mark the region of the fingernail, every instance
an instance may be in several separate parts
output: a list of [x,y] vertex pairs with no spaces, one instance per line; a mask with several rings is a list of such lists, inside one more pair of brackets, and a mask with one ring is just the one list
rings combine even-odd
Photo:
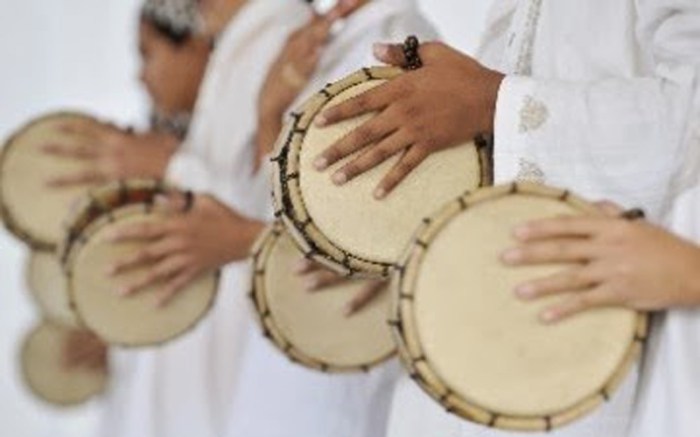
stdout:
[[336,172],[332,177],[332,181],[337,185],[341,185],[346,183],[347,181],[347,175],[343,172]]
[[377,188],[374,193],[374,197],[379,200],[380,200],[386,197],[387,193],[385,192],[387,191],[382,188]]
[[380,43],[376,43],[374,44],[373,45],[373,52],[374,56],[378,58],[382,58],[387,56],[389,52],[389,48],[386,44]]
[[518,249],[511,249],[509,250],[508,250],[502,254],[502,261],[506,263],[507,264],[515,264],[519,262],[522,258],[522,252]]
[[536,293],[535,287],[529,284],[527,284],[516,287],[515,292],[518,297],[525,299],[530,299],[534,297],[535,297],[535,291]]
[[116,294],[120,296],[124,296],[128,295],[130,291],[129,287],[121,287],[116,290]]
[[344,315],[345,317],[349,317],[351,316],[355,313],[355,309],[353,305],[351,304],[349,305],[347,305],[344,311]]
[[328,166],[328,160],[324,157],[317,157],[313,163],[315,169],[318,170],[325,170]]
[[541,316],[541,321],[548,324],[551,323],[555,322],[557,319],[557,315],[556,311],[552,310],[548,310],[544,312],[543,312]]
[[319,114],[316,118],[315,122],[316,126],[321,127],[323,127],[327,125],[328,121],[326,117],[322,114]]
[[108,266],[110,267],[106,268],[104,274],[107,276],[113,276],[116,274],[117,268],[116,266]]

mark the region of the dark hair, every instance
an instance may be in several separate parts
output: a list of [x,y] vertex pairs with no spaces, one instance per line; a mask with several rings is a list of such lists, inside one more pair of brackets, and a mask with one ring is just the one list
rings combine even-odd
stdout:
[[172,24],[152,15],[153,14],[141,13],[141,20],[149,24],[161,35],[176,45],[183,45],[192,35],[192,31],[188,29],[184,29],[173,26]]

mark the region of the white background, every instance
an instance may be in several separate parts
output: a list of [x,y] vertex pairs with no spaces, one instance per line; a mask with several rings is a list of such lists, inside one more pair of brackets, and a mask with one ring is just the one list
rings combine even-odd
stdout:
[[[134,123],[144,118],[144,98],[136,80],[135,23],[140,0],[0,0],[0,141],[4,140],[13,129],[39,113],[60,108],[81,109],[120,123]],[[4,230],[0,230],[0,435],[11,437],[93,437],[88,430],[94,419],[96,405],[68,411],[55,410],[35,401],[22,387],[16,363],[18,341],[35,319],[23,285],[23,263],[27,253]],[[489,0],[421,0],[422,7],[448,41],[469,53],[474,50]]]

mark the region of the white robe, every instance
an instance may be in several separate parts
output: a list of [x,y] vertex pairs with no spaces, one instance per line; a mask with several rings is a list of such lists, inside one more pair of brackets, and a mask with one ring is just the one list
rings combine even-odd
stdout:
[[[247,265],[244,261],[225,268],[216,304],[207,318],[186,336],[155,349],[115,352],[112,357],[115,368],[112,388],[107,397],[100,437],[219,437],[223,435],[236,382],[238,360],[245,345],[245,323],[248,307],[241,291],[241,282],[246,281]],[[250,0],[237,14],[220,37],[211,58],[196,106],[194,118],[187,138],[169,164],[168,179],[181,186],[213,194],[239,211],[252,217],[266,217],[268,193],[265,177],[252,171],[254,151],[249,145],[256,129],[257,97],[265,74],[290,32],[308,19],[308,7],[297,1]]]
[[[698,412],[700,408],[700,307],[689,309],[675,309],[655,316],[649,348],[643,369],[638,398],[632,422],[632,427],[628,437],[654,437],[658,436],[693,437],[700,435],[700,416]],[[700,185],[680,195],[677,200],[669,221],[672,230],[695,243],[700,245]],[[700,112],[695,119],[698,126],[692,139],[695,148],[700,149]]]
[[[392,390],[399,373],[398,363],[393,361],[379,367],[366,374],[348,375],[328,375],[309,370],[292,363],[263,337],[257,324],[250,321],[245,361],[235,402],[231,410],[231,422],[226,437],[383,437],[386,430],[386,423]],[[336,33],[323,55],[313,80],[302,94],[300,101],[321,89],[327,83],[341,78],[365,66],[378,64],[372,56],[372,43],[379,41],[402,41],[409,34],[417,34],[424,40],[434,39],[435,35],[431,28],[417,12],[413,1],[399,0],[374,0],[350,17]]]
[[[671,204],[670,186],[688,151],[689,114],[697,84],[700,47],[698,12],[699,3],[695,0],[521,0],[496,1],[491,12],[479,56],[487,65],[508,74],[499,92],[495,123],[495,177],[498,184],[516,179],[537,181],[568,188],[592,199],[609,198],[623,205],[644,207],[652,219],[658,220]],[[459,421],[442,412],[408,380],[402,380],[397,390],[389,437],[437,435],[446,436],[502,436],[510,434]],[[631,375],[609,403],[579,422],[548,434],[552,436],[616,437],[625,435],[630,420],[637,375]]]

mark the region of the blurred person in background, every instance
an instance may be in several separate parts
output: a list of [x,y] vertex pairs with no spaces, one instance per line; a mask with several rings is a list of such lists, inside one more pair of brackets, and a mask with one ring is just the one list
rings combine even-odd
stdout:
[[[478,60],[440,44],[425,44],[418,50],[424,66],[387,85],[322,113],[323,125],[331,125],[347,118],[382,109],[382,115],[373,121],[374,135],[330,147],[318,160],[320,170],[353,152],[372,149],[379,158],[406,151],[400,164],[392,168],[374,194],[380,201],[431,153],[465,142],[480,133],[495,134],[494,165],[496,183],[525,180],[570,188],[589,198],[609,198],[627,207],[643,206],[651,220],[660,221],[679,192],[677,178],[684,163],[698,166],[696,133],[700,55],[700,5],[683,0],[635,1],[544,2],[534,0],[496,2],[492,8]],[[633,414],[637,375],[632,373],[610,402],[585,419],[547,434],[557,436],[625,436],[631,426],[633,435],[691,435],[697,431],[697,414],[690,407],[695,390],[686,388],[698,381],[684,362],[695,354],[690,345],[697,337],[687,314],[669,314],[663,335],[667,336],[657,349],[652,347],[643,373],[639,409]],[[513,433],[488,429],[450,416],[405,377],[399,384],[394,401],[390,436],[505,436]],[[553,322],[599,301],[600,292],[595,297],[575,299],[542,315],[544,323]],[[329,177],[342,184],[379,164],[381,159],[352,162]],[[402,66],[406,61],[400,46],[380,44],[374,48],[379,60]],[[642,291],[626,304],[636,308],[649,307]],[[504,255],[504,262],[513,262],[512,255]],[[630,232],[641,239],[645,232]],[[643,224],[631,228],[644,230]]]
[[[264,208],[260,200],[268,194],[259,192],[264,176],[252,171],[254,150],[246,146],[256,130],[258,93],[273,58],[291,32],[308,18],[309,7],[300,1],[254,0],[164,0],[157,2],[177,17],[182,10],[192,11],[193,23],[200,23],[203,37],[212,41],[213,49],[196,102],[188,133],[176,149],[153,160],[155,164],[145,172],[138,171],[120,176],[157,176],[181,187],[210,194],[198,197],[189,214],[174,214],[166,227],[178,233],[176,247],[170,241],[159,247],[171,250],[179,248],[174,258],[157,255],[170,268],[177,267],[177,271],[163,271],[162,265],[153,270],[167,278],[161,291],[163,304],[203,269],[226,264],[220,261],[220,248],[243,251],[241,241],[247,241],[249,235],[241,214],[251,217],[260,217]],[[237,358],[242,352],[240,314],[247,308],[244,298],[235,293],[245,272],[243,262],[224,269],[220,284],[221,291],[210,314],[188,335],[155,349],[135,351],[117,351],[117,364],[122,364],[120,379],[108,396],[98,436],[135,437],[223,436],[237,374]],[[235,225],[232,234],[220,233],[222,220]],[[149,265],[153,260],[140,259],[137,265]],[[155,141],[145,146],[158,149],[162,146]],[[127,294],[132,290],[114,290]]]
[[[139,26],[139,51],[141,59],[140,79],[146,90],[152,107],[150,131],[143,136],[155,134],[175,147],[186,134],[206,67],[211,47],[210,39],[197,33],[198,21],[192,11],[186,11],[173,18],[170,8],[165,8],[163,2],[147,1],[141,9]],[[65,346],[65,366],[107,369],[107,345],[88,331],[74,331]],[[144,158],[137,148],[127,149],[121,141],[126,135],[137,136],[137,134],[124,134],[120,132],[112,132],[112,137],[102,139],[108,145],[122,152],[113,155],[106,151],[104,158],[90,157],[99,161],[115,161],[109,166],[120,167],[117,161],[138,162]],[[108,174],[102,174],[105,180],[112,177]],[[100,167],[97,161],[94,167]],[[60,150],[67,153],[71,150]]]
[[[228,29],[241,39],[217,41],[217,52],[228,42],[232,59],[248,62],[240,65],[229,62],[218,66],[216,51],[208,73],[217,74],[217,87],[204,87],[188,138],[169,166],[169,179],[204,193],[196,196],[191,212],[180,214],[184,200],[177,196],[162,200],[161,207],[173,213],[168,225],[126,228],[117,238],[121,240],[147,240],[153,242],[142,253],[116,264],[116,273],[149,264],[155,273],[146,281],[127,287],[122,293],[129,295],[153,283],[165,280],[161,297],[164,304],[200,273],[229,263],[214,314],[202,325],[216,325],[216,330],[199,329],[185,339],[156,353],[150,364],[142,366],[159,379],[172,379],[172,383],[147,390],[159,396],[142,407],[133,407],[134,412],[152,421],[155,414],[141,414],[146,410],[159,413],[160,429],[168,429],[168,437],[176,432],[202,432],[207,413],[212,424],[228,413],[228,436],[278,436],[317,435],[375,436],[384,434],[390,393],[397,374],[396,362],[369,375],[344,377],[319,375],[292,364],[263,338],[254,321],[246,299],[249,264],[244,262],[252,245],[272,216],[269,184],[264,159],[281,129],[284,115],[295,101],[312,94],[326,84],[371,63],[371,41],[376,38],[397,38],[413,32],[434,39],[433,30],[418,13],[414,3],[396,0],[361,1],[343,0],[321,16],[297,1],[283,4],[299,9],[296,30],[274,46],[251,20],[244,20],[243,16],[279,11],[279,2],[258,0],[244,5]],[[212,400],[216,394],[234,394],[228,399],[219,396],[218,402],[195,402],[206,392]],[[207,17],[217,3],[201,3],[206,22],[221,22]],[[275,15],[269,15],[267,28],[281,29]],[[283,18],[287,24],[295,16],[288,13]],[[296,80],[289,79],[289,69],[293,67]],[[205,356],[209,359],[193,360],[192,356]],[[200,370],[207,378],[199,380]],[[203,118],[205,109],[211,117]]]

